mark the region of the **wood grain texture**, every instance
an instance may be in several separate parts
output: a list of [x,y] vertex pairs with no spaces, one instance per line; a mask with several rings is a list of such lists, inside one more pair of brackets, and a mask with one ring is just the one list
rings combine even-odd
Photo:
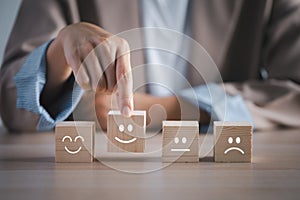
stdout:
[[[197,163],[173,163],[152,173],[137,174],[123,173],[100,162],[86,163],[55,163],[55,136],[53,132],[45,132],[41,133],[31,132],[20,134],[11,134],[2,129],[0,133],[0,183],[1,199],[32,199],[61,200],[70,199],[74,200],[87,199],[120,199],[124,200],[131,199],[170,199],[175,200],[196,199],[235,199],[252,200],[256,199],[271,200],[298,200],[300,195],[300,129],[287,129],[256,131],[253,140],[253,152],[252,163],[216,163],[208,158],[214,156],[212,151]],[[124,167],[138,166],[146,168],[150,165],[161,164],[161,151],[153,156],[142,155],[140,160],[128,154],[124,155],[123,159],[117,158],[111,162]],[[100,156],[102,152],[106,152],[106,133],[96,133],[96,147],[102,149],[96,153],[96,157]],[[146,142],[146,149],[161,149],[162,134],[156,134],[151,142]],[[211,148],[213,143],[213,134],[199,134],[201,142],[207,137],[212,142],[204,144],[201,148]]]
[[199,162],[199,126],[197,121],[163,121],[163,131],[162,135],[163,139],[162,144],[162,162]]
[[215,122],[214,125],[214,158],[215,162],[251,162],[252,158],[252,128],[250,124],[246,122]]
[[58,123],[55,129],[55,162],[93,162],[94,154],[94,149],[95,127],[95,122],[87,122],[81,121],[79,122],[62,122]]
[[145,148],[145,144],[146,118],[146,111],[133,111],[132,116],[129,118],[122,116],[120,112],[116,111],[111,111],[108,113],[107,128],[107,148],[108,152],[144,152]]

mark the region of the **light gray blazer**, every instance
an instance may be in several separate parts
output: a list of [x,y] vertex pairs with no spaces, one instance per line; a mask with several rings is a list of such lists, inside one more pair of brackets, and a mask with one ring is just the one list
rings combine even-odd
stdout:
[[[191,37],[204,46],[217,65],[225,82],[225,88],[229,94],[239,94],[243,96],[253,116],[256,128],[270,128],[280,126],[300,127],[300,0],[233,0],[229,1],[211,0],[191,0],[192,30]],[[19,70],[29,53],[39,46],[57,35],[60,29],[69,24],[84,21],[94,23],[115,34],[123,31],[141,26],[138,0],[45,0],[41,1],[31,0],[25,0],[22,4],[7,46],[1,71],[0,88],[0,105],[1,115],[4,123],[10,130],[35,130],[40,116],[25,110],[16,108],[16,89],[13,77]],[[136,66],[143,63],[144,58],[143,53],[138,53],[132,56],[132,65]],[[190,80],[193,85],[201,84],[199,77],[191,76]],[[263,68],[268,72],[268,76],[263,79],[260,72]]]

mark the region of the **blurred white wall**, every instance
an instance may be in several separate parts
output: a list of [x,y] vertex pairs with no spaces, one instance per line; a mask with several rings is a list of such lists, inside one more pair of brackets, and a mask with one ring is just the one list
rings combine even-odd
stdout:
[[[6,43],[8,39],[10,33],[18,11],[20,4],[22,0],[1,0],[0,3],[0,62],[2,65],[4,51],[5,49]],[[1,117],[0,119],[0,126],[2,126]]]

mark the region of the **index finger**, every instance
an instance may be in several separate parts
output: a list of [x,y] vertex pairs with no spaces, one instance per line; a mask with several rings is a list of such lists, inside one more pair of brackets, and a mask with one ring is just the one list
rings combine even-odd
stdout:
[[116,75],[118,94],[117,98],[118,98],[119,109],[120,109],[122,114],[127,117],[130,117],[133,110],[133,82],[131,68],[130,57],[130,53],[129,48],[127,43],[126,45],[120,48],[117,53],[116,71]]

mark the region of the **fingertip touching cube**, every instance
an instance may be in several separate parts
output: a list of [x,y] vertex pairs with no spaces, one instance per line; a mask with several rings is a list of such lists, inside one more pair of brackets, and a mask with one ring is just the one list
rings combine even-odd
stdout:
[[107,128],[107,138],[108,138],[107,142],[108,152],[131,152],[140,153],[145,151],[145,139],[146,133],[145,135],[146,127],[146,111],[132,111],[131,117],[125,117],[119,112],[121,111],[113,110],[108,113]]

